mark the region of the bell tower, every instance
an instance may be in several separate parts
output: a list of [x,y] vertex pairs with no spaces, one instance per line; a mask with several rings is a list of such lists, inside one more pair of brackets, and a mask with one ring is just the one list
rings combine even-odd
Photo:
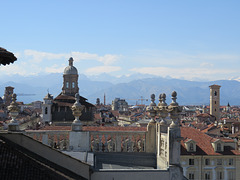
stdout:
[[64,71],[63,78],[63,83],[62,94],[68,95],[75,96],[75,94],[79,92],[78,83],[78,73],[77,69],[73,66],[73,59],[72,56],[69,60],[69,66],[66,67]]
[[210,87],[210,114],[214,116],[215,116],[216,119],[214,119],[218,122],[220,119],[220,87],[222,86],[216,85],[215,84],[208,87]]
[[53,99],[52,95],[49,94],[49,93],[44,97],[44,101],[42,105],[42,110],[43,120],[44,122],[48,122],[48,123],[52,121],[52,110],[51,110],[53,102],[52,103]]

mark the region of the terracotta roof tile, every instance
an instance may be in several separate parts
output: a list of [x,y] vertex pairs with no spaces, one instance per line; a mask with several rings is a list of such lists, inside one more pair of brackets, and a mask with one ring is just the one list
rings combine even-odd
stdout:
[[[213,138],[207,135],[196,129],[189,127],[181,127],[181,135],[183,138],[183,140],[181,142],[181,155],[240,155],[240,151],[232,149],[231,147],[227,146],[224,147],[224,151],[222,152],[215,152],[213,148],[211,143],[217,140],[216,138]],[[191,139],[195,141],[197,143],[196,152],[187,152],[184,142],[187,139]]]
[[[147,128],[145,127],[124,127],[116,126],[118,127],[113,126],[107,127],[109,126],[83,126],[83,131],[147,131]],[[45,127],[39,130],[36,131],[69,131],[71,130],[71,126],[45,126]]]
[[124,127],[116,126],[118,127],[112,126],[113,127],[109,126],[111,127],[103,126],[86,126],[82,128],[84,129],[82,130],[87,131],[147,131],[147,128],[145,127]]
[[206,133],[210,130],[216,127],[215,126],[214,124],[210,124],[205,128],[201,129],[201,132]]
[[94,119],[97,120],[101,120],[102,118],[101,119],[101,114],[99,113],[95,113],[94,115]]

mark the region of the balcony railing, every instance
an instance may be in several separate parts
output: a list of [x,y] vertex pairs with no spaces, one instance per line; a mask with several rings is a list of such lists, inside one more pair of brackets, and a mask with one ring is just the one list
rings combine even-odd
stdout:
[[[146,142],[146,133],[148,132],[140,131],[135,132],[137,131],[132,132],[128,131],[89,131],[89,151],[92,152],[145,152]],[[43,143],[53,148],[58,149],[62,151],[72,150],[68,143],[70,142],[69,135],[70,131],[36,131],[32,130],[34,131],[27,131],[26,134],[34,139]]]
[[63,151],[64,150],[69,150],[69,131],[30,131],[26,132],[26,136],[27,135],[38,141],[39,141],[53,148],[58,149]]
[[146,132],[113,132],[107,131],[109,132],[104,131],[106,132],[90,132],[90,151],[95,152],[145,152],[146,138]]

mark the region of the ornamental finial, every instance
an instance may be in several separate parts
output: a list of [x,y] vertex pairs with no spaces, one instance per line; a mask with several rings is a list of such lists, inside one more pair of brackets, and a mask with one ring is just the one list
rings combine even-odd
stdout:
[[82,114],[82,110],[84,109],[84,106],[79,102],[80,98],[79,94],[77,92],[75,95],[75,100],[76,100],[71,109],[72,109],[73,115],[75,118],[75,119],[72,124],[72,130],[75,131],[81,131],[82,129],[82,124],[79,118]]

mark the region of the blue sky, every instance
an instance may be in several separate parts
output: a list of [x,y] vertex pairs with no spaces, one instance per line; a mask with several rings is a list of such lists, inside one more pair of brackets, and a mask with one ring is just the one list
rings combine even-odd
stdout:
[[1,11],[0,46],[14,53],[19,58],[14,64],[6,66],[0,66],[0,76],[10,76],[14,74],[29,76],[58,72],[63,72],[64,67],[68,65],[68,60],[71,55],[75,59],[74,64],[78,69],[79,73],[89,75],[97,75],[104,72],[115,76],[130,75],[135,73],[150,74],[164,77],[168,76],[190,80],[204,80],[237,79],[240,75],[239,69],[240,65],[240,0],[173,0],[169,1],[155,0],[134,0],[108,1],[102,0],[92,1],[74,0],[28,1],[24,0],[18,1],[8,1],[1,1]]

